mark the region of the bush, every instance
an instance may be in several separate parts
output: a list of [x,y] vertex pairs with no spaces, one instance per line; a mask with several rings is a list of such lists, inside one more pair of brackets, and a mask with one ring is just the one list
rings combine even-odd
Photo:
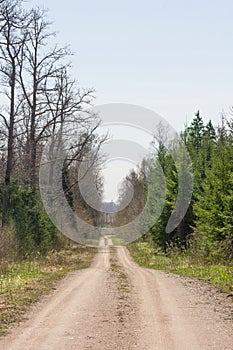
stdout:
[[38,192],[27,186],[20,186],[15,184],[10,187],[10,217],[15,228],[15,236],[18,247],[18,254],[24,256],[33,256],[38,252],[45,253],[57,242],[58,238],[57,231],[45,212]]

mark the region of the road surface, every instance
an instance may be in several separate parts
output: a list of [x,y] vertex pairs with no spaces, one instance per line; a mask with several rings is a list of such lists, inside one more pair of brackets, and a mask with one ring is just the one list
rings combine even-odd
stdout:
[[229,321],[224,321],[217,312],[215,312],[211,304],[206,304],[195,290],[187,288],[178,278],[156,271],[142,268],[133,262],[126,249],[122,247],[116,248],[114,253],[102,243],[95,260],[90,268],[70,274],[58,284],[56,290],[31,309],[28,315],[28,319],[17,326],[12,328],[8,334],[0,340],[0,350],[81,350],[86,349],[101,350],[110,349],[129,350],[133,349],[144,350],[202,350],[209,349],[228,350],[232,349],[233,340]]

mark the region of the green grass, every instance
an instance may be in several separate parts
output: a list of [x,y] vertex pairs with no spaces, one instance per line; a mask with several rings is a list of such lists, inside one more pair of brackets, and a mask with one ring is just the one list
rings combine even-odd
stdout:
[[123,245],[121,244],[125,241],[121,238],[112,236],[111,238],[114,246],[121,245]]
[[21,320],[29,305],[39,300],[41,296],[47,294],[50,290],[54,288],[55,283],[62,278],[69,272],[88,267],[94,258],[96,251],[95,249],[73,244],[59,251],[51,251],[46,257],[37,259],[33,261],[25,261],[12,263],[2,262],[0,265],[0,335],[3,335],[11,324]]
[[180,255],[177,253],[168,257],[158,252],[154,249],[146,242],[140,242],[138,243],[133,243],[127,247],[130,253],[136,262],[140,265],[149,268],[161,270],[193,278],[198,278],[198,279],[211,284],[217,287],[222,291],[228,293],[232,293],[233,289],[233,266],[204,264],[201,264],[194,259],[189,256],[184,254]]

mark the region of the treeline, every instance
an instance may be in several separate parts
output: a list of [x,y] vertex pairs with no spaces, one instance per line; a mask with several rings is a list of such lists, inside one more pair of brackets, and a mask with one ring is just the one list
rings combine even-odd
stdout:
[[104,138],[97,136],[95,132],[100,122],[99,118],[88,110],[93,98],[93,89],[82,89],[72,75],[70,71],[72,67],[71,62],[72,53],[68,46],[61,47],[56,44],[56,34],[53,30],[46,10],[40,8],[24,9],[22,0],[0,0],[0,204],[0,212],[2,225],[0,250],[1,258],[12,247],[21,255],[29,255],[35,252],[45,252],[56,245],[59,240],[59,234],[50,221],[43,208],[38,188],[40,161],[42,153],[49,140],[62,128],[66,131],[68,138],[75,134],[74,143],[70,142],[62,172],[63,187],[68,201],[74,210],[81,208],[88,220],[92,222],[96,220],[96,214],[92,208],[85,206],[79,195],[77,183],[75,179],[80,163],[85,156],[93,150],[95,177],[98,172],[98,149]]
[[[223,117],[221,124],[215,128],[210,121],[205,125],[198,111],[192,122],[179,136],[179,140],[175,140],[168,145],[166,141],[166,130],[161,126],[154,143],[154,150],[150,158],[144,161],[138,171],[132,171],[127,178],[134,186],[134,201],[119,216],[120,220],[125,215],[125,221],[131,220],[146,206],[140,223],[144,240],[151,241],[161,250],[165,253],[175,250],[195,252],[204,261],[213,263],[231,261],[233,257],[233,157],[233,122]],[[170,232],[166,229],[169,219],[174,212],[179,186],[185,202],[186,196],[191,198],[188,210],[183,213],[179,225]],[[121,190],[121,200],[123,203],[127,192],[127,184]],[[184,145],[190,156],[190,163],[184,156]],[[186,184],[192,178],[193,183],[192,196],[189,192],[191,187]]]

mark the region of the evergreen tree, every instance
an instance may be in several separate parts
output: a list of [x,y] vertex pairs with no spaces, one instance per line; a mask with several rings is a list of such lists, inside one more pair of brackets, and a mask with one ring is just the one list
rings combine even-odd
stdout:
[[[207,258],[219,260],[218,259],[224,256],[224,251],[226,247],[226,241],[232,243],[233,222],[232,215],[232,200],[233,192],[232,188],[233,166],[233,155],[232,140],[228,135],[225,126],[219,129],[218,141],[214,150],[211,161],[211,166],[207,167],[205,173],[206,176],[202,184],[203,191],[198,193],[197,200],[194,205],[194,209],[196,216],[195,225],[196,223],[196,231],[202,236],[202,247]],[[228,246],[228,255],[232,250],[232,245]]]

